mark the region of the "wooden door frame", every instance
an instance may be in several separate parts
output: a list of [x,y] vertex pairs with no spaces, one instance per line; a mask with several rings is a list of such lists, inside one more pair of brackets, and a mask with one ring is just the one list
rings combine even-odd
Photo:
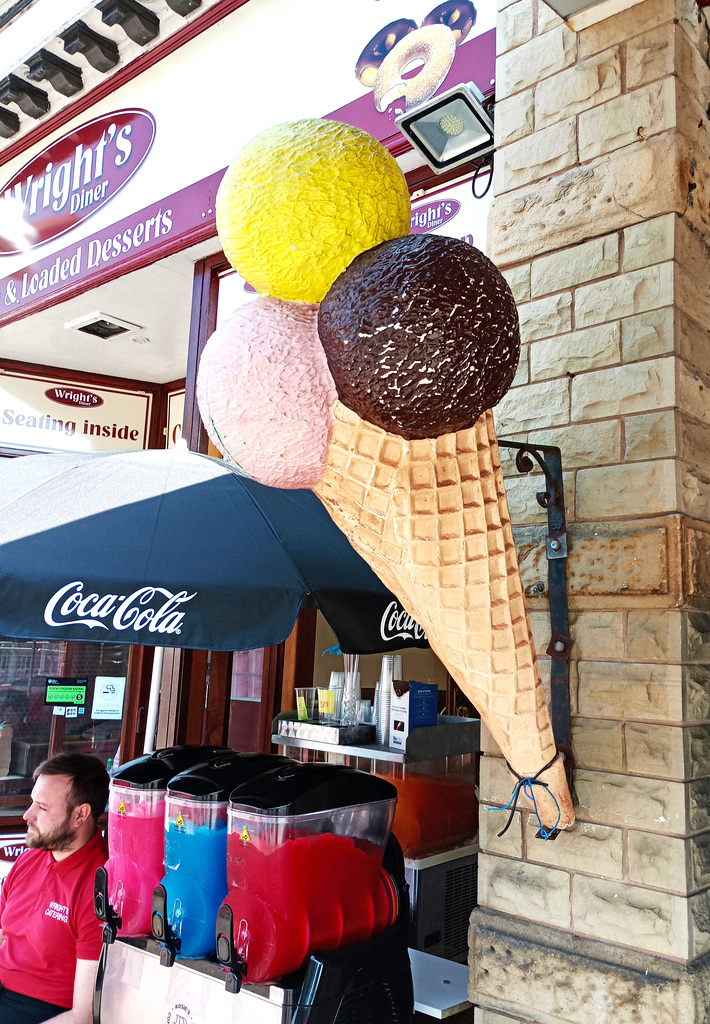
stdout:
[[[207,677],[207,652],[176,651],[165,662],[158,730],[158,746],[179,743],[227,743],[231,681],[231,655],[227,652],[211,652],[208,682]],[[315,612],[302,610],[291,635],[284,643],[265,649],[262,692],[257,741],[258,749],[268,751],[271,747],[271,720],[279,710],[295,706],[294,691],[297,685],[308,685],[312,682],[315,645]],[[209,439],[200,416],[196,395],[196,382],[200,356],[217,323],[217,308],[220,276],[232,268],[221,251],[197,261],[194,272],[188,359],[186,370],[183,434],[191,451],[208,453]]]

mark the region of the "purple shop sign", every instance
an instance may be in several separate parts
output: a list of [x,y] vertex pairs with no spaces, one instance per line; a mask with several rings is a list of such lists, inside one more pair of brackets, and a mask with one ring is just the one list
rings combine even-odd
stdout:
[[460,203],[456,200],[445,198],[432,200],[424,204],[412,208],[411,227],[411,233],[426,233],[436,230],[454,218],[460,209]]
[[223,169],[87,237],[81,239],[43,259],[0,280],[0,324],[60,301],[81,287],[94,287],[121,274],[127,273],[215,235],[215,202],[217,190],[224,173]]
[[104,400],[98,395],[92,392],[72,386],[62,387],[58,386],[45,390],[44,395],[49,399],[59,404],[86,409],[92,409],[104,404]]
[[151,114],[141,109],[124,109],[93,119],[54,142],[24,165],[0,190],[0,256],[21,253],[61,236],[92,216],[115,196],[137,172],[149,153],[155,136],[156,126]]

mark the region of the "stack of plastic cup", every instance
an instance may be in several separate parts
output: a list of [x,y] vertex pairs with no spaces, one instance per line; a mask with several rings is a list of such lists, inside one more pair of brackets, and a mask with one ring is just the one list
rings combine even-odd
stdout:
[[345,667],[342,712],[341,720],[344,725],[357,725],[357,702],[360,696],[359,674],[357,670],[360,656],[344,654]]
[[377,706],[376,710],[377,740],[380,745],[389,745],[390,718],[392,695],[392,684],[394,677],[394,655],[383,655],[380,678],[377,690]]
[[357,720],[358,724],[371,724],[372,720],[372,714],[371,701],[368,699],[358,699],[356,703],[357,705]]
[[333,712],[333,720],[337,722],[340,721],[342,712],[342,702],[345,680],[345,672],[331,672],[330,676],[329,689],[334,691]]

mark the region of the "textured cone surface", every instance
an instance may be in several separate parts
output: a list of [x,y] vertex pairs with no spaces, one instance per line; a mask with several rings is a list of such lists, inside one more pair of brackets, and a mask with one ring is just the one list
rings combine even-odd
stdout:
[[[511,767],[522,776],[533,776],[555,756],[555,744],[534,649],[512,533],[491,412],[484,413],[473,427],[436,438],[408,441],[368,423],[338,402],[325,475],[314,489],[341,530],[426,632],[432,648],[476,707]],[[560,759],[539,778],[549,785],[561,808],[560,826],[570,825],[575,817]],[[548,828],[555,824],[558,809],[542,787],[534,787],[542,821]]]
[[217,229],[223,249],[232,266],[262,295],[313,303],[321,301],[336,278],[358,254],[385,240],[409,234],[411,213],[407,182],[395,160],[379,141],[360,129],[334,121],[307,119],[273,126],[254,138],[240,150],[221,181],[216,200]]

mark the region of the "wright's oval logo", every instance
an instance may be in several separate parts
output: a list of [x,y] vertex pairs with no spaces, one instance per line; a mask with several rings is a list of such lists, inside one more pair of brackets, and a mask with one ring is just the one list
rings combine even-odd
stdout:
[[460,209],[460,203],[456,200],[444,198],[430,201],[412,210],[411,233],[423,233],[430,232],[444,225],[455,217]]
[[64,234],[92,216],[112,199],[138,171],[152,147],[156,128],[152,115],[145,110],[127,109],[112,112],[90,121],[57,140],[25,164],[0,190],[0,256],[25,252]]
[[45,390],[44,395],[49,399],[59,404],[87,409],[92,409],[104,404],[104,400],[98,395],[92,392],[69,386],[63,387],[58,386]]

